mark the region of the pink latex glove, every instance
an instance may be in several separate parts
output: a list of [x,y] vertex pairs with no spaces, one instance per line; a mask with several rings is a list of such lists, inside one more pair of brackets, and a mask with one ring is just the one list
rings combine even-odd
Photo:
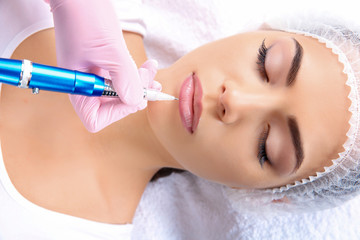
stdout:
[[[143,109],[147,106],[147,101],[143,100],[139,105],[135,106],[130,106],[125,104],[118,98],[113,99],[105,97],[90,97],[82,96],[70,95],[70,100],[74,107],[76,112],[84,124],[87,129],[91,132],[95,132],[100,130],[110,124],[121,119],[121,118],[137,111]],[[161,91],[161,85],[157,82],[153,81],[157,71],[157,62],[153,60],[147,60],[141,67],[138,71],[141,79],[145,83],[149,83],[148,87],[156,89]]]
[[158,82],[151,83],[157,71],[157,66],[153,61],[145,63],[138,71],[136,66],[128,51],[115,13],[112,5],[109,0],[44,0],[50,3],[53,14],[55,29],[57,60],[58,66],[71,69],[87,72],[91,72],[106,77],[110,76],[114,88],[120,98],[93,97],[89,97],[70,95],[70,99],[77,113],[87,129],[91,132],[96,132],[131,113],[135,112],[146,107],[147,103],[143,98],[143,87],[151,87],[159,89],[162,87]]

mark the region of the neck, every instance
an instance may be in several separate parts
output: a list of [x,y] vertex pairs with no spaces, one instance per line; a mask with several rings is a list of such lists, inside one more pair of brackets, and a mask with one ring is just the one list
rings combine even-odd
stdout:
[[[157,139],[150,126],[147,117],[146,109],[129,116],[114,124],[97,134],[98,138],[96,145],[100,147],[100,151],[107,154],[102,158],[99,157],[104,175],[112,171],[117,178],[113,185],[108,183],[103,187],[103,191],[114,193],[115,192],[120,195],[116,198],[110,199],[123,199],[124,195],[127,196],[127,207],[121,211],[128,211],[127,219],[132,219],[135,210],[147,185],[150,180],[158,170],[165,167],[180,168],[175,162],[169,153],[163,147]],[[118,184],[119,182],[124,184]]]
[[98,146],[102,146],[103,150],[108,153],[108,159],[122,162],[128,166],[138,170],[151,171],[155,172],[164,167],[168,167],[179,168],[180,166],[176,164],[172,157],[157,139],[148,121],[146,109],[128,116],[97,134],[98,136]]
[[[148,117],[148,108],[130,115],[115,123],[106,128],[97,134],[99,141],[97,145],[105,149],[109,155],[109,159],[114,159],[115,162],[120,160],[129,167],[132,167],[140,171],[147,171],[151,170],[154,174],[160,169],[165,167],[174,168],[182,168],[169,153],[158,140],[156,135],[150,125]],[[157,76],[157,80],[161,82],[161,74],[165,70],[159,70]],[[161,102],[156,104],[162,104]]]

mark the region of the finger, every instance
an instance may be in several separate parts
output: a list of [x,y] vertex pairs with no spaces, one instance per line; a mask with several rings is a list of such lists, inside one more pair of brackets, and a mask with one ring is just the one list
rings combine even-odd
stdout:
[[113,82],[113,85],[121,100],[125,103],[129,105],[133,105],[133,106],[137,105],[142,101],[143,95],[143,91],[142,82],[135,64],[131,58],[131,63],[127,62],[123,62],[119,68],[115,71],[109,71],[110,75]]
[[[135,63],[129,53],[124,42],[123,44],[115,43],[117,44],[110,44],[102,49],[101,50],[101,58],[97,57],[92,58],[92,60],[95,65],[108,71],[114,88],[121,100],[125,103],[129,105],[138,105],[142,100],[143,95],[143,91],[139,74]],[[121,41],[124,41],[122,38]]]
[[86,128],[89,132],[96,132],[102,129],[104,127],[100,127],[98,126],[97,117],[98,119],[97,112],[101,105],[100,98],[94,97],[90,97],[75,95],[69,95],[70,100],[75,110],[75,111]]
[[159,82],[154,80],[149,87],[152,89],[154,89],[158,91],[161,91],[162,90],[162,86]]
[[[158,64],[156,60],[147,60],[139,69],[139,74],[142,81],[142,85],[147,88],[151,88],[151,87],[153,84],[154,78],[157,72],[157,68]],[[161,83],[156,83],[155,86],[159,87],[159,84]]]
[[158,66],[158,61],[154,59],[150,59],[148,60],[140,66],[142,67],[140,68],[145,68],[152,72],[152,78],[154,78],[157,72]]
[[147,101],[143,100],[140,104],[136,106],[132,106],[125,104],[119,99],[116,101],[102,103],[99,109],[98,110],[98,124],[104,127],[109,125],[120,120],[121,119],[131,114],[143,109],[147,106]]

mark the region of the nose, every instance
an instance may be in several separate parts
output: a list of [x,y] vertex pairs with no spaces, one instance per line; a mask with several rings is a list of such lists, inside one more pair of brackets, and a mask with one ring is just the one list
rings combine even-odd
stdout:
[[222,91],[219,96],[217,106],[217,113],[219,117],[224,123],[229,124],[237,122],[243,119],[259,119],[259,117],[266,115],[272,112],[281,111],[285,109],[285,94],[281,91],[272,89],[267,85],[259,86],[263,84],[255,85],[240,85],[234,81],[224,81],[222,87]]

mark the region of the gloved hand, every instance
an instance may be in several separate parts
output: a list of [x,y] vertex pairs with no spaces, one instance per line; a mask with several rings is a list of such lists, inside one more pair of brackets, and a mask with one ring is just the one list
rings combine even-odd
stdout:
[[[109,0],[44,0],[50,3],[53,14],[55,29],[57,60],[58,66],[86,72],[91,72],[106,77],[110,77],[114,88],[120,98],[91,98],[80,96],[71,95],[70,99],[77,113],[88,130],[92,132],[98,131],[110,124],[130,114],[146,107],[146,101],[143,100],[143,87],[148,87],[155,75],[156,71],[156,67],[153,62],[147,62],[138,72],[137,68],[128,51],[115,13]],[[158,89],[162,87],[159,83],[155,83]]]
[[[70,99],[75,110],[87,129],[91,132],[96,132],[110,124],[121,119],[121,118],[137,111],[145,108],[147,104],[147,100],[143,100],[140,104],[136,106],[130,106],[123,103],[119,98],[95,97],[88,97],[84,96],[70,95]],[[156,89],[160,91],[161,87],[160,83],[153,81],[157,71],[157,62],[153,60],[147,60],[141,67],[138,71],[144,87]],[[143,98],[143,91],[142,96]]]

